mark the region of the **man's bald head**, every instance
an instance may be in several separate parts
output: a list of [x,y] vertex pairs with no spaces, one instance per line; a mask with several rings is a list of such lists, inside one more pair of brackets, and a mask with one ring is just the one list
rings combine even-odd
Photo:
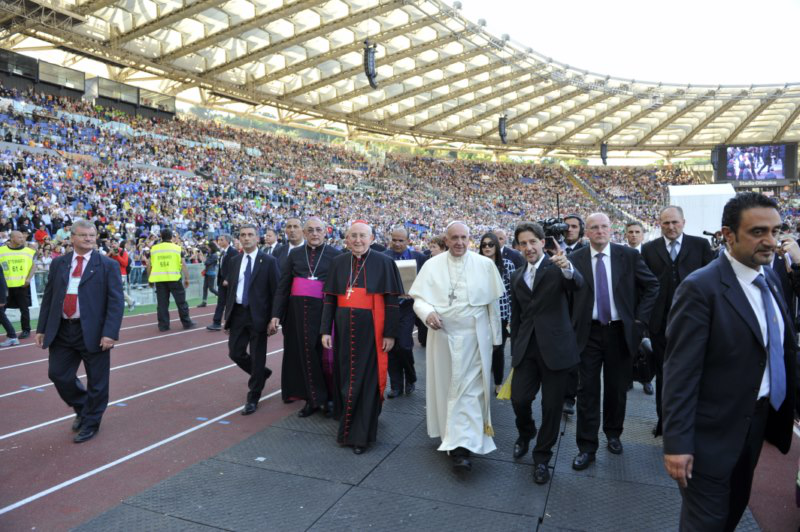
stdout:
[[12,230],[9,235],[9,240],[13,247],[20,247],[24,246],[25,242],[25,237],[23,233],[16,230]]
[[373,236],[373,232],[371,226],[365,223],[361,222],[356,222],[351,224],[346,233],[355,232],[367,232],[371,236]]
[[610,241],[611,231],[611,223],[609,218],[605,213],[597,212],[589,215],[586,220],[586,227],[585,231],[592,247],[596,251],[603,251]]
[[320,245],[321,245],[324,239],[324,232],[325,230],[323,222],[317,217],[311,217],[306,220],[303,231],[305,238],[309,245],[315,248]]

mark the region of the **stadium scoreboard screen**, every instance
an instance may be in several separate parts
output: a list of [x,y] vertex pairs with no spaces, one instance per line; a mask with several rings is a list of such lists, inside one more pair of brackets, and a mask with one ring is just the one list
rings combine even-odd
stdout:
[[715,169],[715,181],[720,182],[728,182],[736,186],[781,186],[797,182],[797,163],[798,143],[720,145],[714,149],[711,156]]

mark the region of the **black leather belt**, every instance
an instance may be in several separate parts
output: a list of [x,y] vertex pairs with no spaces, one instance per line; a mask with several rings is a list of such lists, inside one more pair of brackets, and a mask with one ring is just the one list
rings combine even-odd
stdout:
[[618,320],[612,321],[604,325],[600,321],[596,320],[592,320],[592,326],[605,327],[621,327],[623,324],[622,320]]
[[63,317],[61,321],[64,322],[71,324],[79,324],[80,322],[80,318],[70,318],[68,319]]

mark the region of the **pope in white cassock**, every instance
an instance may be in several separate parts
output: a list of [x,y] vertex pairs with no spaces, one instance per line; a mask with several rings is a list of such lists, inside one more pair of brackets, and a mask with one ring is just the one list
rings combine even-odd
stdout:
[[469,229],[463,222],[452,222],[447,228],[445,237],[449,250],[428,260],[422,268],[408,293],[414,300],[414,312],[429,328],[426,351],[426,387],[427,429],[430,437],[442,439],[438,450],[450,452],[455,470],[471,471],[470,452],[485,454],[495,450],[490,412],[492,382],[491,373],[492,345],[501,345],[502,339],[499,300],[504,291],[504,285],[495,265],[490,259],[469,250]]

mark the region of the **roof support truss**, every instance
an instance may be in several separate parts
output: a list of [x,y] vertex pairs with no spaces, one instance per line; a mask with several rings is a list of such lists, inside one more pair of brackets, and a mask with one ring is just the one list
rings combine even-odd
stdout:
[[[559,104],[575,96],[577,89],[573,89],[565,92],[565,93],[554,99],[532,107],[528,110],[509,119],[506,124],[508,129],[511,125],[515,123],[521,122],[549,108]],[[496,133],[493,129],[480,136],[479,139],[483,140]]]
[[602,93],[598,96],[589,98],[584,102],[572,108],[565,112],[560,113],[539,124],[517,139],[515,140],[520,142],[529,138],[562,120],[564,120],[566,116],[576,113],[578,113],[613,96],[607,93]]
[[635,95],[634,97],[624,99],[616,105],[597,115],[592,118],[587,119],[584,123],[571,130],[555,140],[554,144],[562,143],[568,139],[589,128],[599,123],[606,118],[618,112],[627,107],[638,99]]
[[759,106],[750,113],[736,128],[725,141],[725,144],[731,144],[739,135],[753,120],[773,103],[775,102],[774,96],[778,95],[781,91],[777,91],[771,95],[772,97],[768,98],[761,102]]
[[[697,100],[692,102],[688,102],[684,107],[660,122],[637,142],[636,146],[640,146],[645,144],[657,134],[678,119],[684,116],[706,102],[702,99]],[[713,92],[709,92],[706,96],[713,97]]]
[[198,0],[198,1],[175,10],[163,16],[158,17],[153,20],[139,26],[126,33],[113,37],[110,41],[118,45],[128,42],[147,35],[160,29],[178,22],[183,19],[193,16],[211,8],[216,7],[226,2],[228,0]]

